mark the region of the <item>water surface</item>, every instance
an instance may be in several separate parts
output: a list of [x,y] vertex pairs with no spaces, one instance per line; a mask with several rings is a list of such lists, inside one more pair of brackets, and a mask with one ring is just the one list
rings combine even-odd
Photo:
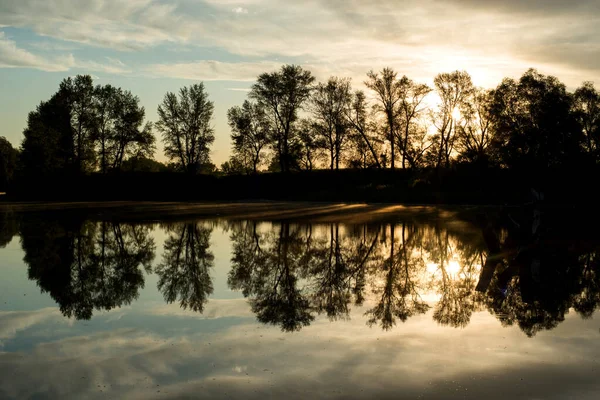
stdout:
[[547,215],[542,218],[528,210],[461,213],[405,211],[357,220],[332,216],[323,219],[326,206],[305,216],[290,214],[218,218],[162,218],[160,214],[139,219],[90,213],[42,212],[0,212],[0,399],[135,398],[436,398],[595,399],[600,397],[600,323],[596,312],[600,302],[599,241],[573,233]]

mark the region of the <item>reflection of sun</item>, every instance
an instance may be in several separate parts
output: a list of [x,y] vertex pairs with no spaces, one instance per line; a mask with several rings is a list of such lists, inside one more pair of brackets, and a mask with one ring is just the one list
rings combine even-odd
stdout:
[[455,260],[450,260],[448,263],[446,270],[446,271],[448,274],[456,276],[460,271],[460,264]]

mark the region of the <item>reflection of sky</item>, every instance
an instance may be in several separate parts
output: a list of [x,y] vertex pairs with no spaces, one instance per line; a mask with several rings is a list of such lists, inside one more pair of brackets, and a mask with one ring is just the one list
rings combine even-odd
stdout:
[[[498,320],[487,312],[475,312],[468,327],[461,329],[439,326],[432,319],[432,312],[411,318],[387,332],[367,326],[364,312],[370,305],[353,309],[350,320],[333,322],[321,317],[300,332],[283,334],[278,327],[265,326],[256,322],[245,299],[227,288],[230,251],[229,235],[216,228],[211,235],[211,250],[216,258],[212,273],[215,291],[202,315],[181,309],[178,304],[166,305],[156,287],[156,277],[148,275],[139,299],[129,306],[107,312],[96,312],[90,321],[74,321],[63,317],[47,294],[42,294],[33,281],[28,281],[18,237],[0,251],[2,280],[0,286],[0,398],[258,398],[434,398],[597,399],[600,393],[600,383],[597,379],[600,369],[600,323],[597,319],[583,320],[572,312],[556,329],[540,332],[530,340],[516,327],[503,328]],[[161,258],[163,234],[156,229],[157,263]]]

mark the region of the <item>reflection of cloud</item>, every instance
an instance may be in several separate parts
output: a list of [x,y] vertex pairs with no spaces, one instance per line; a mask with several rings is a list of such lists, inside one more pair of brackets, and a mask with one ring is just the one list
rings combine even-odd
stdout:
[[52,318],[60,316],[60,311],[56,308],[46,308],[35,311],[0,311],[0,347],[2,344],[2,340],[11,339],[16,336],[18,332],[22,331],[30,327],[44,322]]
[[254,315],[251,311],[246,299],[211,299],[206,305],[203,312],[199,313],[195,311],[181,308],[179,304],[164,304],[150,309],[149,313],[153,315],[186,317],[191,318],[211,319],[232,317],[249,318],[254,318]]
[[[0,353],[0,370],[19,372],[14,375],[0,374],[0,386],[7,397],[25,398],[43,394],[56,398],[93,398],[107,395],[122,398],[228,398],[280,398],[386,398],[390,396],[412,398],[423,395],[427,398],[507,398],[524,399],[533,396],[538,398],[593,397],[600,389],[593,366],[599,356],[597,328],[591,329],[589,323],[570,316],[564,324],[551,333],[541,334],[535,339],[527,339],[515,328],[500,328],[495,318],[482,312],[475,315],[469,328],[459,330],[442,328],[432,324],[430,315],[414,318],[389,332],[366,328],[358,310],[352,321],[331,323],[319,318],[310,328],[294,334],[283,334],[276,328],[250,324],[238,325],[212,333],[196,332],[182,336],[176,334],[169,339],[138,329],[123,329],[40,344],[29,353]],[[548,376],[560,376],[561,379],[548,380]]]

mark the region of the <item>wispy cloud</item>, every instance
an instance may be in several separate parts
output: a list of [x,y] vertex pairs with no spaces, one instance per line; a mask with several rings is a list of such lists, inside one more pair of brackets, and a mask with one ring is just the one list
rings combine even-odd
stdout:
[[185,63],[161,64],[155,64],[151,65],[146,68],[146,73],[155,76],[167,77],[183,79],[207,81],[254,81],[259,74],[267,71],[274,70],[280,67],[283,63],[275,62],[243,62],[235,63],[223,62],[212,60],[204,60],[200,61]]
[[46,58],[32,53],[17,46],[16,42],[6,37],[5,33],[0,30],[0,68],[32,68],[47,71],[66,71],[74,65],[74,60],[72,56],[59,57],[54,59]]

